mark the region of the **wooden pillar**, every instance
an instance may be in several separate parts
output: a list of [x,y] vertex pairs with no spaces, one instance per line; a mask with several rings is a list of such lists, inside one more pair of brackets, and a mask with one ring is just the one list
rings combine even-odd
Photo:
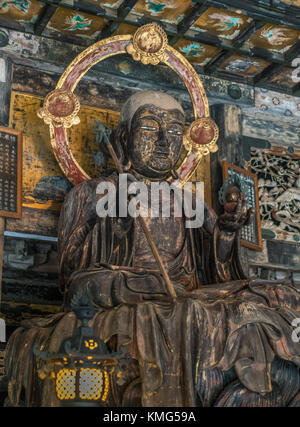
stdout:
[[[12,64],[10,59],[5,55],[0,56],[0,125],[9,127],[10,98],[11,92],[11,84]],[[2,294],[2,279],[3,259],[4,237],[4,233],[6,224],[6,220],[4,217],[0,217],[0,310],[1,312]]]
[[[219,150],[215,153],[211,154],[210,159],[211,180],[212,202],[212,207],[218,215],[224,212],[218,201],[218,192],[223,184],[222,167],[222,161],[226,161],[243,169],[244,165],[242,139],[242,111],[239,106],[231,104],[216,104],[211,107],[211,116],[215,121],[219,127],[220,134],[218,142]],[[241,246],[241,259],[246,273],[248,270],[248,251],[246,247]]]
[[222,173],[222,161],[226,160],[226,161],[239,167],[243,167],[242,134],[242,112],[240,107],[232,104],[216,104],[211,107],[211,116],[215,121],[219,127],[220,134],[218,142],[219,150],[210,157],[211,182],[212,198],[212,206],[216,213],[221,213],[222,209],[218,202],[218,192],[221,187],[223,182]]
[[11,84],[12,64],[10,58],[5,55],[1,55],[0,58],[0,125],[5,126],[9,126],[9,118],[10,104],[11,88]]
[[1,313],[2,295],[2,278],[3,262],[3,258],[4,250],[3,252],[4,244],[4,234],[6,222],[6,220],[4,217],[0,217],[0,311]]

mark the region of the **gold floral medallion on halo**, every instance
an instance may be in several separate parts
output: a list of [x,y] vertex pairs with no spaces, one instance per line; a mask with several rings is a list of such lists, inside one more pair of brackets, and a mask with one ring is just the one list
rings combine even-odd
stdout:
[[44,101],[43,107],[38,110],[38,116],[43,119],[46,124],[52,125],[55,127],[59,127],[63,126],[66,128],[72,127],[71,126],[80,122],[78,115],[80,109],[80,105],[79,101],[75,95],[69,90],[63,89],[55,89],[54,91],[50,92],[47,96]]
[[208,155],[211,152],[216,152],[218,149],[217,142],[219,135],[219,129],[215,122],[211,118],[207,117],[203,117],[195,121],[191,124],[187,130],[184,140],[184,145],[187,151],[191,151],[196,154]]
[[126,49],[128,54],[132,55],[133,59],[137,61],[140,61],[144,64],[148,64],[157,65],[159,62],[167,60],[167,55],[165,52],[165,50],[168,45],[168,41],[167,36],[165,32],[159,25],[155,23],[150,23],[152,24],[147,24],[141,27],[135,32],[132,43],[129,44]]

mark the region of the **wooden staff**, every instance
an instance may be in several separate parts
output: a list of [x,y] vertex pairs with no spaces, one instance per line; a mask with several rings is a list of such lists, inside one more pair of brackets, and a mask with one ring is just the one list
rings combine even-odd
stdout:
[[[177,297],[174,287],[170,279],[160,256],[156,246],[153,240],[144,218],[142,216],[138,216],[138,219],[144,233],[154,256],[157,263],[160,271],[164,279],[169,293],[174,302]],[[123,174],[123,170],[119,160],[112,145],[109,140],[107,136],[104,128],[102,128],[103,133],[104,137],[104,141],[119,173],[119,174]]]

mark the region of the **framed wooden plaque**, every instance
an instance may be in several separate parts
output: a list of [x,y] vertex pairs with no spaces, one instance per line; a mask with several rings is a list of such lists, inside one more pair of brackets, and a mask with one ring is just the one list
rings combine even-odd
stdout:
[[22,133],[18,131],[4,127],[0,127],[0,217],[21,218],[22,214]]
[[246,170],[233,165],[228,163],[224,161],[222,164],[223,174],[223,180],[237,174],[243,184],[245,195],[248,201],[248,208],[254,208],[255,212],[253,221],[248,226],[244,226],[241,230],[241,243],[242,245],[255,250],[262,251],[261,223],[260,218],[259,204],[258,193],[258,183],[256,175]]

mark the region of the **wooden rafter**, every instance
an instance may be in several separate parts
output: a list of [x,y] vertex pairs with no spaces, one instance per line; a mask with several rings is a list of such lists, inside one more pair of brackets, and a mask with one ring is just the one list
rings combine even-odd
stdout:
[[43,3],[47,6],[58,6],[62,7],[66,9],[74,10],[79,12],[88,13],[95,16],[105,16],[106,14],[105,9],[104,9],[100,6],[96,4],[83,1],[74,1],[74,3],[62,3],[62,0],[43,0]]
[[296,84],[293,88],[291,95],[296,96],[298,96],[299,98],[300,94],[300,82]]
[[109,37],[119,28],[120,23],[124,22],[124,20],[128,14],[132,9],[134,7],[138,0],[125,0],[123,4],[118,8],[117,13],[117,19],[113,20],[110,20],[106,26],[102,31],[97,40],[100,40],[104,38]]
[[170,45],[174,45],[180,38],[184,37],[185,34],[196,21],[208,8],[207,4],[208,0],[204,0],[201,4],[199,4],[192,9],[191,11],[182,21],[177,27],[177,34],[170,39],[169,43]]
[[48,23],[56,11],[59,6],[60,1],[62,0],[58,0],[56,4],[47,4],[42,12],[38,18],[34,26],[34,34],[37,35],[41,35],[46,27]]
[[265,25],[265,21],[253,21],[237,38],[233,40],[233,43],[232,43],[235,48],[241,48],[244,43],[248,40],[250,39],[250,37]]

